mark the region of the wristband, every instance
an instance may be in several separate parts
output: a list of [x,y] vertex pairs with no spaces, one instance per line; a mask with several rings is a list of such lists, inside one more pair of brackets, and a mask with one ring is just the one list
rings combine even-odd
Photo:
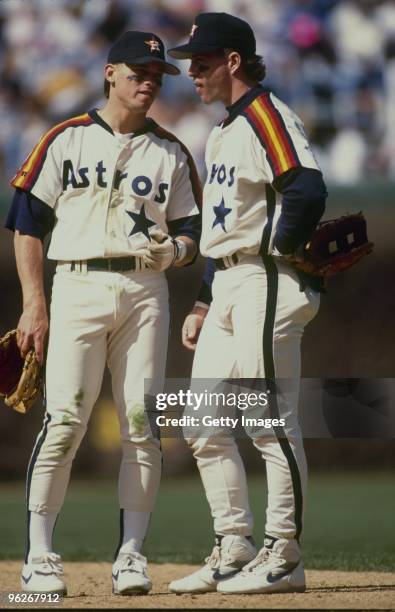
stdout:
[[194,305],[194,307],[199,307],[204,309],[209,310],[210,306],[204,302],[200,301],[196,301]]
[[183,261],[186,258],[187,254],[187,247],[186,243],[182,240],[172,239],[175,251],[174,257],[172,262],[172,266],[175,263]]

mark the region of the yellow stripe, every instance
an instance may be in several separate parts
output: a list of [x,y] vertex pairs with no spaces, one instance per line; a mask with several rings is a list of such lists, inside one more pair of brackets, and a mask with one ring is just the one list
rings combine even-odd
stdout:
[[261,105],[256,99],[252,104],[252,106],[261,119],[267,130],[273,142],[274,146],[279,158],[281,168],[283,172],[287,171],[289,168],[284,151],[278,138],[274,127],[271,121],[270,116],[262,104]]
[[77,116],[67,120],[57,125],[52,128],[47,132],[43,136],[30,155],[24,164],[19,172],[19,177],[12,183],[16,187],[22,187],[25,181],[28,177],[30,171],[34,164],[36,160],[41,154],[46,142],[54,132],[58,130],[64,126],[75,121],[82,120],[87,117],[88,117],[88,113],[84,113],[83,115]]

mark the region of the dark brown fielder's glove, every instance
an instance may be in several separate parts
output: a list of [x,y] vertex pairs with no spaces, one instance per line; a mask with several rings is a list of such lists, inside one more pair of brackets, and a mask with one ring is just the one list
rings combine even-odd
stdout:
[[4,402],[9,406],[21,413],[26,413],[33,404],[42,387],[42,382],[41,367],[37,360],[35,352],[33,348],[30,349],[24,359],[20,354],[16,339],[16,330],[12,330],[0,339],[0,396],[4,397]]
[[356,264],[363,256],[369,254],[373,250],[374,244],[368,240],[366,220],[361,212],[356,214],[346,215],[333,220],[321,222],[313,233],[310,240],[306,245],[301,259],[288,256],[284,258],[297,269],[309,275],[328,278],[341,272]]

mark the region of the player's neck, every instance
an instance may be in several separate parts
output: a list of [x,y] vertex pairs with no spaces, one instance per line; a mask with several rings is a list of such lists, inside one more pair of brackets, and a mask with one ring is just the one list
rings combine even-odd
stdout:
[[246,93],[254,86],[252,84],[242,80],[235,79],[232,83],[232,86],[229,93],[229,97],[225,106],[228,107],[232,105],[236,102]]
[[105,107],[99,110],[98,113],[103,120],[109,125],[114,132],[123,133],[127,134],[143,128],[146,122],[146,115],[143,113],[131,113],[129,110],[125,109],[116,108],[108,102]]

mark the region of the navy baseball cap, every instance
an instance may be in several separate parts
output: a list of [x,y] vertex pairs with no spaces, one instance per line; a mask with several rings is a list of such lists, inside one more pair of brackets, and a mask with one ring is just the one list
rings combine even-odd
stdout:
[[221,13],[202,13],[197,16],[191,30],[188,43],[171,49],[167,52],[170,56],[179,59],[185,59],[190,58],[193,54],[208,53],[227,48],[238,51],[242,57],[248,58],[254,56],[256,51],[256,43],[254,34],[252,29],[248,23],[241,19],[223,12]]
[[161,39],[153,33],[136,31],[127,31],[111,46],[108,56],[108,63],[146,64],[154,62],[161,64],[164,70],[167,74],[176,75],[180,74],[180,70],[175,66],[165,61],[164,50],[164,45]]

